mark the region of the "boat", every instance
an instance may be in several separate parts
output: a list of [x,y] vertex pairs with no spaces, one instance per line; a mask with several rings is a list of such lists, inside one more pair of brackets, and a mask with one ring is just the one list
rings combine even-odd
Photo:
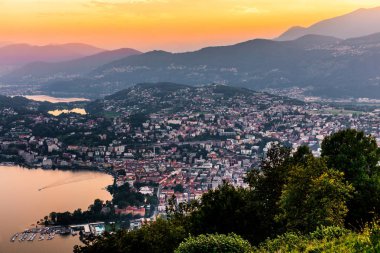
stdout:
[[69,228],[61,228],[61,231],[60,229],[59,234],[63,235],[67,235],[71,234],[71,229]]
[[41,241],[45,239],[45,236],[42,234],[41,234],[38,240],[39,241]]
[[36,239],[37,234],[35,232],[30,239],[30,241],[34,241],[35,237]]
[[12,239],[11,237],[11,242],[15,242],[15,241],[19,235],[17,232],[15,235],[13,235]]
[[27,239],[29,234],[25,232],[23,233],[22,234],[20,237],[19,241],[21,242]]
[[36,234],[35,233],[31,233],[28,239],[26,240],[31,241],[33,241],[35,238]]
[[55,235],[54,231],[53,233],[50,233],[47,240],[50,240],[54,239]]

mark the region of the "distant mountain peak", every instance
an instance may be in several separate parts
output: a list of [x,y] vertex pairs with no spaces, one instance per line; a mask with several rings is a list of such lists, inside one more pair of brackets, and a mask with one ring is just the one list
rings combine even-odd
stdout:
[[301,33],[308,29],[307,28],[299,26],[294,26],[290,28],[278,38],[276,39],[279,40],[292,40],[289,38],[295,39]]
[[154,51],[147,52],[147,54],[152,55],[171,55],[172,53],[166,51],[160,50],[152,50]]
[[376,6],[378,7],[368,8],[360,8],[352,12],[352,13],[359,12],[364,12],[373,11],[377,10],[380,11],[380,6]]
[[380,7],[364,9],[364,8],[359,9],[347,14],[335,17],[329,19],[323,20],[306,28],[301,27],[297,26],[291,28],[277,38],[277,40],[283,41],[296,39],[308,34],[314,34],[330,36],[336,37],[341,39],[345,39],[364,36],[380,32]]

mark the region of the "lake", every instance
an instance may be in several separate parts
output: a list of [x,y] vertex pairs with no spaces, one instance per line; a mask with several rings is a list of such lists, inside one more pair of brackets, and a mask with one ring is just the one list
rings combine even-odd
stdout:
[[75,108],[70,110],[64,109],[65,110],[60,110],[56,109],[58,110],[49,111],[48,113],[54,116],[58,116],[64,113],[75,113],[83,115],[86,115],[87,113],[85,109],[81,108]]
[[32,95],[28,96],[24,96],[25,98],[36,101],[42,102],[47,101],[45,102],[58,103],[65,103],[76,102],[85,101],[89,101],[89,99],[83,98],[60,98],[43,95]]
[[[96,172],[77,172],[34,169],[30,170],[15,166],[0,166],[0,199],[1,203],[0,214],[0,252],[3,253],[67,253],[72,252],[74,245],[80,244],[79,236],[56,236],[52,241],[38,241],[37,239],[32,242],[17,242],[11,243],[10,238],[17,232],[21,232],[30,227],[46,215],[53,211],[61,212],[68,211],[73,211],[78,208],[84,210],[98,198],[104,200],[111,200],[111,196],[104,188],[113,183],[113,178],[109,175]],[[45,189],[38,191],[41,188]]]

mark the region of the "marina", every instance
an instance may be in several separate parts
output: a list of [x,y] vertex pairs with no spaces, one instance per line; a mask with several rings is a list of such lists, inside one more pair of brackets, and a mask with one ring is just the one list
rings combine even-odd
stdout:
[[80,235],[88,236],[89,235],[93,235],[97,236],[103,234],[105,230],[105,222],[98,222],[97,223],[93,223],[78,225],[74,225],[66,227],[61,226],[43,227],[39,227],[27,229],[23,232],[17,233],[12,236],[10,240],[13,243],[17,241],[20,242],[32,242],[38,237],[38,241],[45,241],[43,240],[49,241],[53,240],[57,236],[71,236],[73,237],[78,235],[78,230]]
[[28,229],[21,233],[17,233],[12,236],[10,240],[12,242],[17,242],[15,241],[24,242],[33,242],[38,236],[38,241],[42,241],[46,239],[50,241],[54,239],[56,235],[66,236],[70,234],[74,236],[78,234],[73,230],[73,229],[65,227],[56,226],[54,227],[44,227],[38,228]]

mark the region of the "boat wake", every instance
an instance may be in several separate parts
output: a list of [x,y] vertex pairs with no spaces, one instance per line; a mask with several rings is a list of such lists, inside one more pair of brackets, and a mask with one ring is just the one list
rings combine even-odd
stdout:
[[38,191],[40,191],[49,189],[65,185],[81,182],[95,179],[98,176],[94,175],[91,176],[87,175],[80,175],[78,176],[73,176],[65,179],[61,179],[61,180],[55,182],[38,189]]

